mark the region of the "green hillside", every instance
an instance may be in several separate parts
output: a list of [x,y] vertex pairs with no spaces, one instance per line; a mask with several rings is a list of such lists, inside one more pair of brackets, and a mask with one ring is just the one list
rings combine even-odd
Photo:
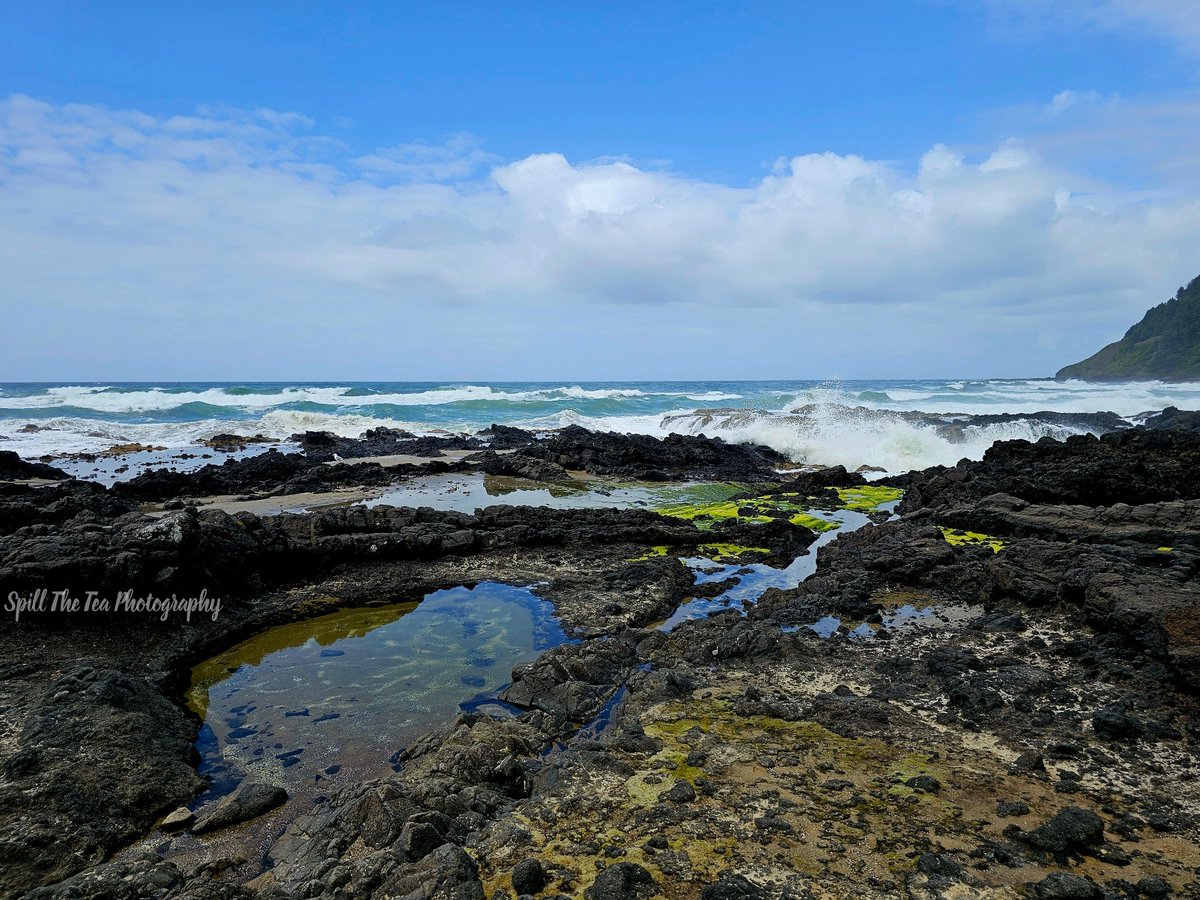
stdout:
[[1095,380],[1157,379],[1168,380],[1200,380],[1200,276],[1178,291],[1174,298],[1150,309],[1138,323],[1131,327],[1122,339],[1105,347],[1089,358],[1061,369],[1056,377]]

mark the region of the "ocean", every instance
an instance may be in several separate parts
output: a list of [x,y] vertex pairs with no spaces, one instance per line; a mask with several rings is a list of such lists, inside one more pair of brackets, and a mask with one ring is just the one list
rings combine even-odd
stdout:
[[[137,443],[175,450],[194,446],[217,433],[262,434],[283,440],[303,430],[326,430],[350,437],[377,426],[400,428],[421,434],[480,430],[493,422],[546,430],[575,424],[594,429],[662,435],[676,432],[767,444],[799,462],[854,467],[869,465],[895,472],[978,457],[996,440],[1066,436],[1092,430],[1086,423],[1046,422],[1030,414],[1112,412],[1132,423],[1141,415],[1171,406],[1200,410],[1200,383],[1091,383],[1044,379],[960,380],[529,383],[525,382],[453,383],[375,382],[313,383],[220,383],[0,384],[0,449],[13,449],[26,458],[100,452],[119,444]],[[963,416],[1018,414],[1016,420],[945,427]]]

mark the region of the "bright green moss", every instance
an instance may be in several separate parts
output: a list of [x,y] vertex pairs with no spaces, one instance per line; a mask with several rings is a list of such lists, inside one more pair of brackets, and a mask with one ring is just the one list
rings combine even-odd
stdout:
[[788,521],[795,525],[807,528],[813,531],[820,533],[836,530],[840,523],[833,521],[826,520],[804,512],[792,515]]
[[666,507],[658,510],[662,515],[691,521],[699,527],[704,528],[719,520],[736,520],[763,523],[771,520],[769,516],[761,515],[744,516],[739,513],[739,509],[753,504],[727,500],[708,503],[688,504]]
[[732,499],[747,492],[748,485],[729,482],[706,482],[692,484],[667,486],[651,489],[650,494],[656,505],[667,506],[678,506],[684,504],[702,504],[713,503]]
[[728,543],[713,543],[701,545],[698,549],[703,556],[716,562],[722,562],[729,559],[736,559],[747,553],[767,555],[771,552],[768,548],[746,546]]
[[1004,543],[999,539],[980,533],[965,531],[961,531],[951,528],[939,526],[940,530],[948,543],[954,546],[985,544],[997,553],[1005,547]]
[[668,555],[669,547],[665,545],[657,545],[652,547],[644,554],[638,557],[633,558],[629,561],[635,562],[664,557]]
[[865,513],[876,510],[883,504],[898,500],[904,495],[901,489],[885,486],[867,485],[858,487],[836,488],[837,492],[844,508]]

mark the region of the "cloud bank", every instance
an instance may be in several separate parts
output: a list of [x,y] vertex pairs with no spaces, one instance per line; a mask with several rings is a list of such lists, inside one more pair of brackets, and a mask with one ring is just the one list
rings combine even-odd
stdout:
[[[552,151],[507,162],[493,158],[471,137],[355,153],[297,113],[202,108],[193,115],[164,117],[13,96],[0,103],[0,239],[5,261],[5,379],[50,377],[37,340],[49,330],[61,336],[67,351],[112,378],[133,352],[160,367],[175,358],[166,342],[217,353],[216,379],[238,355],[316,347],[314,328],[330,343],[382,348],[381,327],[428,377],[448,377],[429,362],[433,342],[459,342],[484,365],[462,376],[534,373],[502,362],[521,354],[542,354],[545,376],[642,377],[625,367],[658,345],[664,374],[705,375],[680,364],[690,351],[621,337],[639,328],[716,335],[747,323],[796,329],[793,352],[814,366],[851,375],[876,373],[839,360],[829,341],[850,328],[872,332],[858,346],[880,353],[903,341],[912,365],[893,374],[994,374],[1005,361],[1022,372],[1051,371],[1196,273],[1200,204],[1193,194],[1119,189],[1049,160],[1028,144],[1009,140],[973,156],[936,144],[913,166],[825,152],[782,159],[754,184],[725,185],[619,161],[573,162]],[[775,336],[750,366],[725,359],[710,375],[760,377],[782,368],[789,346]],[[595,371],[554,372],[579,356],[559,351],[581,328],[611,347],[588,361]],[[1057,119],[1094,104],[1089,96],[1066,93],[1046,102]],[[333,352],[338,374],[387,373]],[[821,375],[791,358],[779,377]],[[951,371],[936,361],[975,360],[982,372]]]

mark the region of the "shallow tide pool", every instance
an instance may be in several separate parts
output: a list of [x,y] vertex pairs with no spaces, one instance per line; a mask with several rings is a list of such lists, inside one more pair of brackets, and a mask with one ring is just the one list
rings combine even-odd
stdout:
[[512,668],[567,640],[548,603],[529,589],[486,581],[474,587],[457,587],[432,593],[421,602],[342,611],[264,631],[195,667],[188,702],[204,721],[197,744],[202,760],[199,771],[211,784],[197,805],[229,791],[248,773],[284,785],[293,797],[330,790],[338,782],[375,777],[387,771],[395,754],[423,732],[452,720],[461,708],[504,710],[493,694],[509,682]]
[[850,532],[870,524],[868,515],[848,509],[829,511],[815,510],[808,511],[813,517],[837,524],[836,529],[821,532],[805,553],[797,557],[785,569],[762,564],[723,564],[704,557],[689,558],[684,560],[694,571],[697,584],[731,581],[730,586],[716,597],[691,599],[680,605],[666,621],[659,625],[660,630],[669,631],[688,620],[701,619],[725,609],[745,610],[746,606],[755,603],[769,587],[788,589],[796,586],[816,571],[817,553],[820,547],[836,539],[838,535]]
[[384,505],[422,507],[471,513],[477,509],[494,505],[539,506],[562,509],[573,509],[606,507],[655,509],[685,502],[725,500],[746,491],[745,484],[695,482],[674,484],[622,483],[594,480],[549,484],[472,473],[415,477],[398,485],[379,496],[362,502],[366,506]]

